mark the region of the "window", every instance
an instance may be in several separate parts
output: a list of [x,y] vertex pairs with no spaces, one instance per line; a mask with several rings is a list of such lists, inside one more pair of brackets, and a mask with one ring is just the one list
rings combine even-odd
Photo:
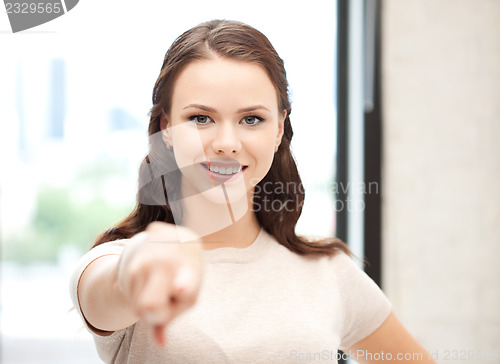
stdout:
[[71,306],[68,290],[68,279],[77,259],[87,250],[98,233],[127,215],[135,203],[137,172],[147,150],[147,128],[151,94],[166,49],[181,32],[203,21],[216,18],[237,19],[252,25],[267,35],[285,62],[289,80],[293,105],[292,122],[295,134],[292,146],[307,193],[303,214],[298,226],[299,233],[318,236],[333,235],[335,218],[331,182],[334,176],[336,139],[334,78],[335,36],[335,2],[325,1],[315,2],[306,7],[304,3],[257,1],[246,7],[226,0],[215,5],[201,1],[186,2],[139,2],[132,4],[120,2],[100,2],[98,8],[76,8],[65,17],[19,34],[2,34],[1,82],[0,137],[1,179],[0,194],[2,257],[0,325],[4,360],[61,363],[99,363],[93,343]]

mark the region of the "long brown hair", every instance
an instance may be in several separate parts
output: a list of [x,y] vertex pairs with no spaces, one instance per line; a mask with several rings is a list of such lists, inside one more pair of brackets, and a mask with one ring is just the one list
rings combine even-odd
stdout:
[[[309,241],[296,235],[295,228],[302,211],[305,194],[295,162],[290,150],[293,133],[290,121],[291,107],[288,94],[288,83],[283,61],[267,38],[257,30],[245,24],[236,21],[214,20],[199,25],[187,31],[177,38],[166,53],[160,74],[155,84],[153,92],[153,106],[150,113],[149,136],[158,135],[161,130],[162,111],[169,115],[173,90],[176,78],[187,65],[195,60],[212,58],[214,54],[236,60],[258,64],[266,71],[277,91],[279,109],[287,112],[284,124],[284,135],[269,172],[255,188],[254,199],[254,211],[261,226],[281,244],[294,252],[304,255],[333,255],[339,250],[349,253],[347,246],[338,239],[332,238],[319,241]],[[94,246],[117,239],[128,238],[142,231],[153,221],[162,221],[175,224],[174,216],[181,216],[183,211],[175,211],[177,204],[169,203],[167,196],[172,197],[179,193],[180,171],[158,175],[154,167],[158,165],[175,165],[173,154],[163,143],[156,143],[150,138],[150,151],[140,167],[138,201],[136,206],[129,216],[115,226],[101,234],[97,239]],[[263,201],[267,202],[267,206],[262,206]]]

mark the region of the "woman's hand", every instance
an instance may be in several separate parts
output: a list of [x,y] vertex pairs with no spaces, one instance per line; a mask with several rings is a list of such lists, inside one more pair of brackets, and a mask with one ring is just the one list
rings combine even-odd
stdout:
[[163,345],[165,341],[164,329],[173,318],[194,304],[197,298],[201,283],[203,267],[201,244],[197,239],[194,233],[182,227],[160,222],[154,222],[149,224],[145,231],[134,238],[130,244],[125,247],[118,264],[118,273],[117,277],[119,287],[128,301],[132,309],[139,319],[143,319],[154,325],[155,331],[154,335],[158,345]]

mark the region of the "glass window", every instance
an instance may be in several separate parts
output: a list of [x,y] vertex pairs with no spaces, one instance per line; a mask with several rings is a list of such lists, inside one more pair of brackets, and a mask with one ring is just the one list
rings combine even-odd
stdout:
[[[240,20],[257,28],[268,37],[284,60],[289,80],[293,111],[291,117],[295,134],[292,146],[306,190],[306,201],[298,229],[299,233],[316,236],[330,236],[334,230],[333,195],[328,191],[334,176],[335,138],[334,72],[335,32],[335,2],[319,1],[306,7],[304,3],[259,1],[243,6],[230,1],[221,1],[215,6],[204,1],[179,2],[129,2],[108,1],[93,5],[83,2],[61,18],[21,33],[1,32],[2,54],[0,61],[0,213],[1,255],[0,326],[2,341],[2,359],[7,363],[99,363],[91,338],[74,311],[68,293],[68,280],[76,261],[88,250],[99,232],[124,218],[134,207],[138,168],[147,151],[147,129],[152,89],[167,48],[180,33],[205,20],[220,18]],[[2,24],[4,29],[9,28],[5,18]]]

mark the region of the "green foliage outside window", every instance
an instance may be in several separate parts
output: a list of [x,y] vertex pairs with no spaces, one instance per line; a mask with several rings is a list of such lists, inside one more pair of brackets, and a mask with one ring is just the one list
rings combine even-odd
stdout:
[[35,213],[29,226],[13,235],[5,237],[2,243],[3,247],[2,260],[23,263],[45,262],[50,263],[56,262],[59,250],[66,245],[73,245],[83,252],[89,250],[98,234],[127,216],[133,208],[134,202],[129,196],[123,196],[128,202],[117,203],[106,197],[103,186],[113,178],[119,181],[125,178],[120,172],[115,163],[111,166],[106,163],[99,163],[81,172],[70,186],[66,187],[42,186],[38,189]]

